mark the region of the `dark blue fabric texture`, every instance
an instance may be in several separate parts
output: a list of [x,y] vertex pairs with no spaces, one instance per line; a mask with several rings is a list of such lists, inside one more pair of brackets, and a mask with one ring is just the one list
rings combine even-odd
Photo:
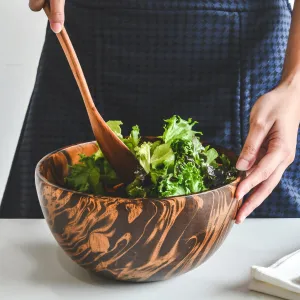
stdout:
[[[162,120],[176,114],[186,118],[191,117],[199,122],[198,127],[204,133],[203,140],[233,149],[238,155],[249,131],[249,116],[251,108],[258,97],[273,89],[280,80],[291,20],[291,10],[286,0],[224,0],[220,1],[204,0],[193,1],[189,0],[118,0],[69,0],[66,4],[66,26],[81,62],[97,107],[105,119],[118,119],[123,121],[125,133],[132,125],[139,124],[143,135],[156,135],[161,133]],[[15,156],[0,212],[0,217],[38,218],[42,216],[34,185],[34,169],[37,162],[46,154],[64,146],[94,139],[79,91],[56,37],[48,27],[35,85]],[[252,215],[252,217],[300,217],[300,182],[298,173],[300,160],[298,148],[296,159],[285,173],[280,183],[272,194]]]

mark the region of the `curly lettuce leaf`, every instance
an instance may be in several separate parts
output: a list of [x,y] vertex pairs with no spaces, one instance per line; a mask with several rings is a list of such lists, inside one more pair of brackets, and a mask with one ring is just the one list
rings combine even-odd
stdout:
[[132,153],[135,153],[135,148],[139,145],[140,141],[140,130],[138,125],[134,125],[136,126],[133,126],[130,134],[128,138],[126,138],[122,139],[122,140],[127,147],[129,148]]
[[151,147],[150,152],[151,156],[152,156],[156,148],[160,145],[161,145],[161,141],[159,140],[158,140],[153,143],[151,143]]
[[222,166],[226,168],[230,168],[231,166],[231,164],[229,158],[224,154],[223,153],[220,157],[221,162]]
[[157,192],[159,197],[167,197],[184,195],[185,194],[185,190],[182,184],[181,178],[174,178],[171,173],[169,175],[162,178],[161,179],[158,183],[157,186]]
[[148,175],[149,171],[150,173],[150,168],[151,152],[150,154],[151,148],[151,143],[147,142],[144,142],[141,146],[137,146],[134,150],[135,150],[136,156],[140,163],[140,164]]
[[100,170],[95,161],[94,156],[86,156],[82,153],[80,156],[80,161],[77,165],[70,166],[70,174],[65,180],[67,186],[76,190],[80,192],[85,192],[92,193],[97,195],[103,193],[103,186],[100,180]]
[[100,166],[100,179],[101,181],[107,183],[105,184],[113,185],[118,184],[120,181],[116,173],[109,163],[106,159],[102,159],[104,160],[99,161],[98,165]]
[[155,149],[151,158],[151,167],[154,169],[158,169],[163,167],[161,166],[164,166],[168,168],[174,165],[175,156],[173,151],[169,144],[162,144],[158,146]]
[[67,186],[78,191],[83,192],[95,194],[95,195],[104,194],[103,183],[112,185],[116,184],[120,182],[115,172],[108,162],[104,157],[102,152],[100,149],[91,156],[87,156],[81,153],[79,163],[69,167],[69,175],[65,179]]
[[202,134],[201,132],[197,132],[192,129],[197,122],[193,122],[192,119],[184,120],[178,116],[176,115],[169,119],[165,120],[164,132],[162,136],[161,137],[165,143],[166,143],[170,144],[176,140],[192,140],[193,137],[197,134]]
[[[113,120],[106,122],[106,123],[115,134],[121,139],[123,138],[122,134],[121,125],[123,125],[124,124],[120,121],[112,121]],[[104,155],[98,143],[97,144],[99,148],[98,151],[94,154],[93,155],[95,160],[99,159],[100,158],[104,158]]]
[[171,147],[167,144],[158,144],[158,142],[155,146],[150,162],[151,166],[150,173],[151,182],[154,184],[157,184],[158,179],[167,175],[170,170],[172,170],[173,166],[174,166],[175,156]]
[[176,164],[177,173],[174,169],[174,174],[169,174],[166,176],[159,177],[158,182],[158,186],[157,190],[160,197],[173,196],[183,195],[200,192],[208,189],[204,185],[204,179],[201,175],[200,171],[198,167],[195,163],[191,162],[185,162],[182,160],[181,162],[177,161]]
[[136,178],[132,183],[127,186],[126,191],[129,197],[144,198],[147,196],[147,192],[142,185],[142,181],[140,179]]
[[94,160],[103,159],[104,159],[104,155],[99,146],[98,144],[99,150],[98,148],[97,152],[95,152],[93,156],[94,156]]
[[176,160],[180,160],[178,159],[183,158],[195,161],[195,162],[200,164],[200,149],[204,148],[200,142],[194,142],[198,140],[196,137],[195,139],[191,140],[178,140],[174,141],[171,145],[176,157]]
[[114,133],[121,139],[123,138],[122,134],[121,125],[122,125],[124,124],[120,121],[116,121],[110,120],[112,121],[108,121],[107,124]]
[[185,190],[185,194],[195,193],[206,190],[206,188],[204,184],[204,180],[200,173],[200,171],[198,167],[194,163],[190,162],[189,162],[187,163],[186,163],[182,170],[181,177],[182,175],[182,180],[184,184]]
[[212,164],[217,159],[219,155],[217,151],[213,148],[211,148],[205,152],[205,154],[207,158],[206,163],[208,164]]
[[159,179],[162,178],[163,178],[168,175],[168,169],[167,167],[163,165],[160,169],[152,169],[150,173],[151,182],[155,185],[156,185]]

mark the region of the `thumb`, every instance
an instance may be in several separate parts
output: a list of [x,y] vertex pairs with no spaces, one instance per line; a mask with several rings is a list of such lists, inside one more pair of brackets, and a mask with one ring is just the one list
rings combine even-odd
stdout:
[[65,0],[50,0],[50,4],[51,10],[50,17],[49,17],[51,28],[55,33],[59,33],[62,30],[65,18],[64,12]]
[[250,169],[254,164],[258,156],[261,147],[268,133],[271,128],[271,126],[266,123],[262,122],[252,121],[254,122],[250,122],[250,127],[249,132],[239,158],[236,165],[236,168],[241,171],[246,171]]

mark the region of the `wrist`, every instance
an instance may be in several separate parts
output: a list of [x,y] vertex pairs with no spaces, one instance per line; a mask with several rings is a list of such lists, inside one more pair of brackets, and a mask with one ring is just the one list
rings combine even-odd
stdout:
[[294,70],[288,72],[284,70],[279,84],[281,86],[290,87],[294,88],[300,92],[300,65],[299,67],[294,69]]
[[[283,73],[283,75],[279,84],[276,89],[277,89],[280,94],[282,95],[284,100],[288,106],[288,107],[293,107],[293,114],[298,121],[298,124],[300,124],[300,67],[299,69],[289,73]],[[287,102],[291,103],[288,105]]]
[[281,80],[281,83],[286,83],[284,84],[291,85],[300,84],[300,66],[296,67],[295,67],[291,70],[283,69]]

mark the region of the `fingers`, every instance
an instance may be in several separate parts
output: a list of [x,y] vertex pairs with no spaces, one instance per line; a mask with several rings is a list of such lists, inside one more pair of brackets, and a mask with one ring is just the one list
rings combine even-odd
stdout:
[[283,152],[279,151],[274,151],[266,154],[257,165],[248,177],[241,182],[238,187],[236,191],[236,199],[242,199],[245,195],[262,182],[266,181],[278,167],[286,158]]
[[247,216],[248,216],[267,198],[278,184],[287,166],[286,162],[282,162],[269,178],[265,181],[260,184],[250,196],[247,201],[243,204],[237,215],[236,220],[236,224],[239,224],[243,222]]
[[235,194],[236,198],[241,199],[249,192],[248,200],[243,205],[237,214],[236,221],[237,224],[241,223],[257,207],[268,197],[279,182],[285,169],[291,164],[295,157],[296,141],[298,126],[294,126],[293,119],[289,115],[290,112],[283,114],[286,104],[282,104],[282,101],[277,92],[272,92],[263,96],[257,100],[251,111],[250,118],[250,129],[246,141],[236,165],[236,168],[242,171],[246,171],[246,177],[239,185]]
[[49,19],[51,28],[55,33],[59,33],[62,30],[65,18],[64,12],[65,0],[50,0],[50,4],[51,12]]
[[[64,12],[65,0],[50,0],[50,15],[49,19],[51,28],[55,33],[59,33],[62,29],[64,24],[65,17]],[[31,10],[35,11],[39,11],[44,7],[46,0],[29,0],[29,6]]]
[[250,168],[250,169],[246,171],[246,177],[247,177],[254,171],[257,166],[255,164],[254,166]]
[[250,130],[239,158],[236,165],[236,168],[241,171],[245,171],[251,168],[254,164],[257,159],[257,157],[264,140],[272,125],[269,123],[270,124],[265,124],[261,122],[253,121],[255,122],[250,122]]
[[32,11],[40,11],[44,6],[45,0],[30,0],[29,2],[29,6]]

